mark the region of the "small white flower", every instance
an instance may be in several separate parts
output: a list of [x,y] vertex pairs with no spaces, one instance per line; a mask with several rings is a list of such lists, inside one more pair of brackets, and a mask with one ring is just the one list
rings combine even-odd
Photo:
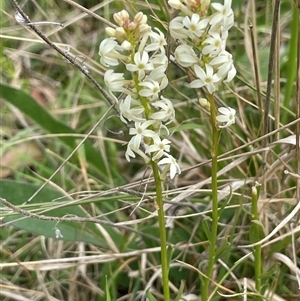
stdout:
[[164,158],[157,163],[159,165],[166,165],[165,169],[164,169],[163,173],[165,173],[168,171],[170,171],[170,178],[172,179],[175,177],[176,173],[180,174],[181,172],[181,170],[175,158],[167,153],[165,153],[163,154],[167,157],[165,158]]
[[145,77],[145,81],[153,81],[151,80],[158,82],[160,91],[167,87],[168,83],[168,79],[165,73],[164,74],[165,70],[164,66],[159,66],[161,67],[155,68],[155,69],[151,71],[149,75]]
[[168,65],[168,59],[165,53],[158,53],[151,57],[150,62],[153,64],[154,68],[151,72],[152,72],[158,68],[163,67],[165,68],[164,72],[167,69]]
[[138,72],[138,76],[139,80],[141,80],[145,77],[146,71],[150,71],[154,69],[153,65],[150,61],[149,63],[149,56],[147,52],[145,51],[144,50],[141,54],[140,52],[135,53],[134,58],[134,64],[127,64],[126,67],[127,70],[133,72]]
[[157,28],[154,29],[158,32],[158,33],[151,31],[149,34],[149,36],[151,40],[151,44],[150,44],[145,47],[145,51],[149,52],[150,51],[155,51],[159,49],[160,51],[164,52],[164,46],[168,45],[167,44],[164,34]]
[[104,81],[106,85],[110,91],[121,92],[124,90],[123,86],[125,82],[124,75],[123,73],[114,73],[114,70],[110,69],[106,71],[104,77]]
[[175,111],[172,102],[168,99],[162,96],[161,95],[161,100],[151,103],[151,105],[157,108],[159,108],[161,109],[157,112],[151,114],[150,117],[150,118],[154,120],[165,121],[170,121],[167,124],[173,121],[175,117]]
[[234,23],[234,16],[233,11],[231,8],[231,4],[232,0],[224,0],[224,5],[223,5],[219,3],[212,3],[211,5],[216,11],[217,12],[213,14],[211,19],[209,23],[213,26],[213,27],[222,25],[223,26],[223,30],[229,30],[232,26]]
[[224,82],[229,82],[234,78],[236,74],[236,70],[234,65],[232,63],[232,65],[230,69],[226,78],[225,78]]
[[209,37],[203,41],[203,44],[206,45],[203,49],[202,52],[204,55],[210,55],[213,57],[219,54],[225,48],[225,44],[218,33],[212,32],[211,34],[210,32],[210,37]]
[[[168,79],[165,73],[167,66],[168,65],[162,65],[154,63],[153,62],[154,68],[145,78],[144,81],[151,81],[151,80],[155,81],[159,83],[160,90],[163,90],[168,84]],[[165,54],[164,57],[166,57]],[[151,61],[152,63],[152,60]]]
[[149,79],[149,81],[144,81],[138,84],[143,87],[139,92],[139,95],[143,97],[149,98],[150,101],[153,100],[157,99],[159,96],[160,91],[161,91],[159,83],[156,81]]
[[184,27],[183,23],[182,22],[184,18],[185,17],[178,16],[180,17],[175,17],[175,18],[171,20],[169,27],[171,36],[175,39],[183,39],[187,38],[187,31]]
[[215,73],[214,75],[214,71],[213,68],[209,64],[205,64],[206,68],[206,74],[204,71],[200,66],[194,64],[194,68],[196,75],[199,79],[197,79],[191,82],[190,85],[191,88],[200,88],[204,86],[206,86],[207,90],[211,95],[217,89],[216,84],[222,79]]
[[119,105],[120,113],[120,118],[123,123],[127,123],[127,121],[123,118],[125,118],[129,121],[141,122],[145,121],[145,118],[143,116],[144,109],[142,106],[132,107],[132,99],[131,95],[127,95],[126,98],[121,101]]
[[192,47],[187,45],[181,45],[177,47],[175,51],[175,58],[178,63],[182,66],[185,67],[189,67],[197,63],[198,59]]
[[199,14],[193,14],[190,19],[187,15],[182,21],[183,25],[187,28],[187,33],[188,37],[192,38],[192,39],[196,37],[201,37],[204,32],[207,25],[209,21],[208,19],[204,19],[200,20],[200,18]]
[[133,144],[133,138],[135,137],[132,137],[128,143],[127,145],[127,149],[125,153],[125,157],[128,162],[130,162],[130,157],[134,158],[136,157],[133,151],[132,152]]
[[224,125],[219,125],[219,128],[224,128],[228,127],[233,124],[235,123],[235,118],[236,110],[232,108],[228,107],[220,107],[219,109],[218,107],[218,112],[222,114],[216,117],[217,122],[222,123],[227,123]]
[[135,127],[130,129],[129,134],[135,136],[131,138],[133,146],[138,149],[143,138],[143,137],[147,137],[152,138],[156,137],[157,135],[158,134],[153,131],[148,129],[148,127],[156,122],[155,120],[148,120],[142,123],[140,122],[135,122]]
[[156,153],[152,158],[154,161],[161,158],[163,156],[164,152],[169,152],[170,150],[170,145],[171,141],[167,139],[160,140],[162,139],[158,136],[154,138],[153,139],[154,144],[150,145],[146,148],[146,153],[152,153],[156,152]]
[[217,74],[218,74],[220,78],[226,78],[223,82],[227,82],[231,81],[236,74],[236,70],[233,64],[233,60],[231,54],[225,50],[218,55],[218,56],[214,58],[210,61],[210,65],[217,69]]
[[221,68],[223,69],[222,74],[223,75],[227,73],[230,68],[229,68],[233,61],[232,59],[232,55],[225,50],[218,55],[218,56],[214,58],[210,61],[210,65],[211,65],[217,69],[219,70]]
[[135,158],[135,153],[139,154],[144,160],[146,164],[149,164],[151,160],[143,151],[138,148],[137,149],[134,145],[134,141],[135,137],[132,137],[128,144],[127,145],[127,149],[125,155],[127,161],[130,162],[130,157]]
[[99,50],[99,54],[101,57],[100,61],[102,65],[107,66],[105,67],[111,66],[115,66],[119,65],[119,60],[125,61],[129,59],[125,56],[121,54],[122,50],[122,49],[115,40],[116,39],[112,37],[110,38],[105,39],[100,43]]

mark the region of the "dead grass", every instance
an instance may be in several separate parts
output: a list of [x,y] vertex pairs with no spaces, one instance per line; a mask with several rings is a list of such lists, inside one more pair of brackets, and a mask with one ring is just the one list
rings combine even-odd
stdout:
[[[95,218],[111,222],[113,226],[96,224],[92,231],[85,222],[80,226],[99,241],[99,245],[78,241],[66,241],[34,234],[5,222],[1,230],[1,300],[108,300],[106,288],[110,291],[112,300],[145,300],[145,292],[148,288],[158,300],[163,300],[160,274],[159,243],[154,239],[159,237],[152,177],[140,158],[129,166],[124,157],[124,144],[127,140],[127,131],[101,95],[83,75],[37,37],[29,28],[15,23],[12,3],[4,2],[1,13],[2,65],[1,81],[30,93],[50,114],[79,132],[78,143],[104,115],[109,113],[88,138],[103,158],[106,177],[89,164],[85,153],[80,151],[66,163],[71,150],[59,140],[59,134],[48,133],[17,109],[6,102],[1,102],[2,166],[1,177],[15,181],[17,191],[19,182],[44,184],[60,192],[64,198],[34,205],[34,202],[22,208],[33,213],[42,214],[63,205],[76,205],[87,218]],[[270,129],[264,134],[261,128],[267,82],[267,65],[272,24],[271,1],[261,4],[252,13],[251,6],[256,1],[246,1],[242,4],[235,3],[236,25],[232,30],[228,47],[235,57],[238,75],[234,82],[222,89],[215,98],[219,106],[225,103],[237,109],[238,117],[235,126],[223,132],[220,147],[218,180],[220,205],[225,208],[219,222],[218,246],[220,253],[213,280],[219,287],[220,294],[213,300],[241,300],[242,291],[247,289],[247,300],[254,300],[254,265],[249,232],[251,228],[251,190],[257,181],[263,186],[259,201],[260,221],[266,239],[263,245],[263,271],[262,280],[266,301],[291,301],[300,299],[299,240],[300,233],[299,216],[299,149],[296,145],[296,135],[299,131],[299,113],[300,101],[295,89],[296,77],[290,78],[291,63],[288,57],[293,35],[289,21],[292,17],[292,1],[284,0],[281,4],[279,33],[282,43],[275,46],[275,62],[280,68],[274,76],[270,104]],[[187,75],[171,65],[169,69],[170,85],[166,93],[176,106],[176,120],[170,133],[174,151],[183,170],[181,175],[165,186],[165,205],[168,227],[168,242],[172,247],[170,278],[171,294],[175,296],[182,280],[185,285],[184,294],[200,295],[199,273],[208,258],[206,229],[211,214],[210,163],[211,132],[207,112],[198,103],[198,95],[186,87]],[[104,19],[112,21],[112,14],[124,8],[132,12],[141,7],[154,25],[159,24],[149,16],[155,15],[164,21],[166,16],[157,6],[144,2],[106,1],[77,1],[88,10],[89,15],[72,1],[19,2],[33,21],[48,20],[64,22],[64,27],[41,26],[40,30],[61,48],[74,56],[86,58],[83,63],[101,86],[103,82],[104,67],[99,64],[98,47],[104,36]],[[252,19],[257,57],[253,58],[248,18]],[[254,66],[259,67],[259,79],[255,80]],[[288,86],[291,79],[294,85],[291,94]],[[9,213],[2,208],[3,218]],[[257,93],[257,81],[261,92]],[[53,224],[48,227],[53,233]],[[289,96],[289,103],[283,102]]]

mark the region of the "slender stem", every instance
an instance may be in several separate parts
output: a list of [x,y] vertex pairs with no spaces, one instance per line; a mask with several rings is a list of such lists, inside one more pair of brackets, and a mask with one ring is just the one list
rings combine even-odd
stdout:
[[212,168],[212,187],[211,185],[212,191],[212,225],[209,242],[209,254],[208,267],[206,273],[207,278],[203,279],[202,300],[208,300],[209,291],[210,285],[210,280],[212,277],[216,254],[217,233],[218,227],[218,221],[219,217],[218,208],[218,195],[217,191],[218,187],[217,180],[217,173],[218,169],[217,162],[218,151],[219,135],[216,125],[216,111],[215,106],[214,99],[213,95],[209,94],[208,97],[210,103],[210,107],[213,141],[211,152]]
[[[250,236],[251,242],[255,243],[261,239],[260,232],[260,226],[258,223],[259,219],[258,198],[259,194],[256,186],[252,187],[252,217],[253,223],[251,229]],[[255,246],[253,250],[254,259],[255,267],[255,287],[258,293],[261,293],[261,285],[262,263],[262,249],[260,244],[256,246]],[[260,296],[256,296],[256,300],[260,300]]]
[[157,163],[152,161],[152,168],[155,181],[156,189],[156,202],[158,206],[158,217],[160,233],[161,256],[162,275],[162,279],[164,296],[164,301],[170,301],[169,277],[169,269],[167,249],[166,236],[165,219],[163,207],[162,186],[162,182],[160,176],[160,174]]

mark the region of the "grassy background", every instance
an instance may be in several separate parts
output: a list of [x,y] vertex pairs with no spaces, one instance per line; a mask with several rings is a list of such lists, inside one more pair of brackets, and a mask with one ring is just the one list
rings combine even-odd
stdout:
[[[109,300],[108,295],[114,300],[141,300],[148,287],[157,299],[163,300],[159,266],[160,262],[157,219],[149,214],[155,211],[154,188],[150,173],[139,157],[129,164],[124,157],[129,133],[102,95],[83,75],[57,53],[46,45],[28,28],[16,23],[14,16],[15,9],[10,2],[2,2],[0,23],[1,33],[1,169],[0,196],[30,212],[51,216],[68,217],[96,217],[107,224],[44,221],[31,218],[23,219],[2,207],[1,250],[1,300]],[[264,145],[260,99],[264,102],[267,85],[272,22],[272,1],[262,1],[253,8],[254,1],[233,1],[235,25],[230,31],[227,48],[233,55],[238,74],[231,84],[221,88],[215,97],[218,105],[226,104],[237,109],[236,124],[223,132],[220,143],[219,182],[220,207],[224,208],[219,222],[218,263],[215,268],[214,281],[224,287],[219,290],[222,294],[243,293],[243,281],[247,279],[248,300],[264,300],[253,296],[254,264],[253,256],[245,256],[253,249],[242,247],[253,242],[251,235],[251,188],[257,180],[263,188],[259,201],[261,236],[267,235],[291,212],[296,203],[297,179],[293,174],[300,173],[295,144],[296,112],[300,102],[296,95],[297,12],[292,0],[282,0],[279,25],[280,42],[274,50],[276,54],[270,109],[270,126],[266,151],[256,151]],[[184,294],[200,295],[201,286],[198,272],[206,264],[211,192],[210,187],[210,166],[211,128],[207,112],[199,104],[198,99],[203,94],[188,88],[189,79],[184,71],[170,65],[168,72],[170,83],[164,94],[175,103],[176,117],[171,130],[172,150],[183,171],[174,181],[165,185],[165,201],[170,202],[176,197],[179,202],[172,205],[167,214],[174,217],[168,232],[168,242],[172,244],[170,277],[172,296],[176,295],[182,281],[184,281]],[[98,49],[100,41],[105,38],[105,24],[100,20],[85,13],[71,1],[19,1],[31,21],[49,20],[63,22],[65,27],[39,26],[40,30],[52,41],[81,61],[102,87],[105,69],[99,63]],[[299,300],[300,296],[296,274],[299,278],[299,229],[292,241],[291,226],[299,228],[299,213],[273,236],[274,241],[263,248],[262,256],[263,264],[262,284],[267,300]],[[126,8],[133,15],[140,10],[148,15],[149,24],[163,29],[159,21],[167,22],[168,16],[160,1],[107,1],[79,0],[79,4],[112,22],[112,14]],[[248,20],[252,21],[259,68],[260,97],[258,96],[253,68],[254,64]],[[55,238],[56,226],[64,236],[59,240]],[[220,295],[216,295],[214,300],[226,300]],[[88,138],[87,133],[99,122]],[[241,295],[229,300],[241,300]]]

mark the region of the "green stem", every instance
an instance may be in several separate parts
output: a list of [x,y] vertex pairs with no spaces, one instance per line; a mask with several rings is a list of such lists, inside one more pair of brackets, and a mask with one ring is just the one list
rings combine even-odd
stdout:
[[[252,217],[253,223],[250,231],[250,238],[253,243],[257,242],[261,239],[260,234],[260,226],[258,223],[259,219],[258,198],[259,195],[257,187],[254,186],[252,189]],[[262,249],[260,244],[256,246],[255,246],[253,250],[255,269],[255,287],[258,293],[261,293],[261,285],[262,263]],[[260,296],[256,296],[256,300],[260,300]]]
[[218,131],[216,125],[216,111],[215,106],[214,99],[213,95],[209,94],[208,97],[210,103],[210,107],[213,141],[211,153],[212,163],[212,183],[211,187],[212,191],[212,226],[209,241],[209,252],[208,267],[206,273],[207,278],[203,278],[202,300],[208,300],[209,293],[210,289],[210,281],[212,277],[214,265],[215,264],[217,236],[218,224],[219,215],[218,210],[218,190],[217,175],[218,167],[217,162],[218,150],[219,136]]
[[160,174],[157,163],[152,161],[152,168],[155,181],[156,191],[156,201],[158,208],[158,217],[160,233],[161,256],[162,275],[162,279],[164,296],[164,301],[170,301],[169,277],[169,271],[168,256],[167,249],[166,236],[165,219],[163,207],[162,184],[161,177],[160,179]]

